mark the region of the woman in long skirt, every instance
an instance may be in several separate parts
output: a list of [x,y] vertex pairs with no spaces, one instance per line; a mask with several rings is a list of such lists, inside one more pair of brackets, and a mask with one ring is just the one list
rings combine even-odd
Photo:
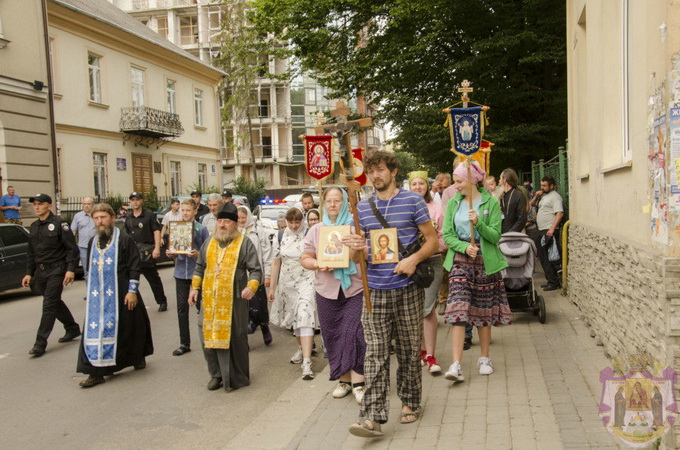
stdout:
[[360,268],[358,264],[360,255],[351,250],[352,237],[357,235],[342,236],[344,251],[350,251],[350,267],[335,269],[326,267],[316,259],[319,246],[323,247],[325,243],[319,243],[319,232],[325,226],[353,224],[346,192],[338,188],[330,188],[325,191],[322,201],[324,206],[323,221],[310,229],[305,239],[305,246],[301,262],[304,267],[316,272],[314,284],[316,292],[317,311],[330,367],[330,380],[340,380],[333,393],[333,398],[342,398],[352,391],[357,402],[361,403],[365,386],[363,373],[364,359],[366,347],[361,319],[363,300],[363,288]]
[[[475,163],[470,164],[471,179],[468,179],[468,161],[456,166],[453,177],[457,194],[447,203],[442,236],[449,248],[443,267],[449,272],[449,297],[445,314],[445,322],[453,326],[452,335],[453,362],[445,376],[448,380],[464,381],[461,365],[465,333],[465,325],[469,323],[478,328],[481,352],[478,362],[480,375],[489,375],[494,371],[489,355],[491,335],[491,326],[510,324],[512,320],[501,272],[508,265],[497,245],[501,235],[501,216],[499,202],[479,184],[485,179],[486,173]],[[474,228],[474,246],[471,242],[471,224]],[[471,197],[473,208],[468,206]]]

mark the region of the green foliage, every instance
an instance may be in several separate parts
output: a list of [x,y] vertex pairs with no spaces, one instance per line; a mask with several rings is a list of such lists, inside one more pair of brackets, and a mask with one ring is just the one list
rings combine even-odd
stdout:
[[205,186],[206,187],[201,187],[199,183],[195,183],[190,185],[186,188],[186,193],[189,194],[195,190],[199,191],[203,194],[217,193],[221,193],[222,191],[217,186],[213,185]]
[[485,137],[496,144],[491,157],[493,174],[507,167],[528,171],[531,160],[552,157],[567,135],[565,3],[551,0],[488,0],[476,2],[443,2],[436,0],[316,0],[255,0],[254,22],[258,31],[272,33],[281,41],[292,42],[292,51],[304,70],[312,71],[319,81],[330,88],[332,97],[341,98],[363,93],[382,108],[381,119],[392,123],[397,133],[396,142],[405,151],[416,154],[439,171],[449,171],[453,158],[448,128],[443,127],[445,116],[441,109],[457,102],[460,97],[456,90],[463,78],[472,81],[475,89],[470,100],[491,106]]
[[117,212],[121,207],[123,203],[127,203],[128,201],[127,199],[123,197],[120,193],[113,193],[106,198],[106,201],[113,210],[115,212]]
[[241,176],[234,180],[234,187],[231,193],[246,196],[248,199],[251,210],[255,208],[260,200],[266,195],[266,191],[265,186],[267,182],[264,178],[258,178],[256,181],[252,182],[243,176]]
[[[160,207],[164,206],[159,199],[155,190],[150,192],[144,194],[143,207],[152,211],[158,211]],[[114,211],[118,211],[115,208]]]

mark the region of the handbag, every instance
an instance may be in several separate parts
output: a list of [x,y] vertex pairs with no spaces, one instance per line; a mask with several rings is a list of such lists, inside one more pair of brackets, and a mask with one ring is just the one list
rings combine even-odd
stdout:
[[[416,270],[410,277],[418,288],[428,288],[433,282],[435,277],[434,268],[431,260],[428,258],[416,265]],[[405,250],[400,240],[398,238],[398,249],[403,258],[406,258],[418,252],[421,247],[420,235],[419,238],[414,240]],[[375,216],[384,228],[390,228],[389,224],[378,210],[375,204],[373,197],[369,197],[369,203]]]
[[152,254],[155,247],[153,244],[137,243],[137,247],[139,251],[140,255],[140,264],[141,268],[148,268],[153,267],[154,263],[153,255]]

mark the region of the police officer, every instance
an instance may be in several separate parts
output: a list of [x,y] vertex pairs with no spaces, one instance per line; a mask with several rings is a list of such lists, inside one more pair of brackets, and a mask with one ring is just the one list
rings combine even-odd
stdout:
[[155,261],[160,255],[161,241],[161,226],[153,212],[142,207],[143,201],[143,194],[139,192],[132,192],[129,197],[130,203],[130,209],[125,219],[125,229],[128,234],[133,237],[140,251],[141,263],[141,272],[145,277],[149,283],[157,303],[159,306],[158,312],[167,311],[167,299],[165,295],[163,285],[158,272]]
[[65,220],[51,212],[52,198],[45,194],[39,194],[29,200],[38,219],[31,224],[27,255],[27,267],[26,274],[22,281],[22,286],[27,287],[31,286],[43,296],[43,311],[34,346],[28,353],[35,357],[41,357],[45,352],[48,338],[54,326],[55,319],[60,321],[64,326],[66,333],[59,341],[60,343],[69,342],[81,335],[80,327],[75,321],[70,311],[61,298],[63,287],[73,283],[75,270],[79,260],[79,250],[68,224]]
[[221,195],[222,199],[222,204],[232,202],[233,198],[232,197],[232,193],[230,190],[224,189]]
[[211,212],[208,206],[202,203],[202,192],[198,190],[193,190],[190,195],[196,204],[198,209],[196,213],[196,218],[199,222],[202,217]]

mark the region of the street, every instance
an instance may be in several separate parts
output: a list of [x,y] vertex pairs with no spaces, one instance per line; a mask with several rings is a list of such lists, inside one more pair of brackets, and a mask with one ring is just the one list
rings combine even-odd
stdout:
[[[272,326],[274,341],[270,347],[264,346],[259,329],[250,338],[250,362],[251,386],[229,393],[221,389],[211,392],[206,389],[209,377],[198,339],[195,308],[191,315],[192,352],[178,357],[171,354],[179,345],[174,282],[171,265],[159,269],[169,301],[168,311],[159,313],[146,280],[142,278],[141,291],[150,317],[155,349],[154,354],[147,358],[147,368],[139,372],[129,368],[107,379],[105,384],[84,390],[77,385],[86,376],[75,372],[79,340],[63,344],[56,342],[65,332],[58,321],[50,337],[46,353],[40,358],[29,358],[28,351],[32,346],[40,317],[42,298],[33,296],[25,290],[0,295],[0,406],[0,421],[3,425],[3,448],[89,448],[192,447],[215,448],[226,446],[229,436],[234,436],[259,415],[292,383],[301,378],[300,366],[288,363],[296,347],[293,335]],[[84,280],[79,280],[65,289],[63,298],[80,324],[84,316]],[[321,352],[314,359],[314,370],[318,375],[328,363]],[[312,383],[321,382],[331,388],[331,383],[319,376]],[[214,433],[205,430],[219,430]]]

